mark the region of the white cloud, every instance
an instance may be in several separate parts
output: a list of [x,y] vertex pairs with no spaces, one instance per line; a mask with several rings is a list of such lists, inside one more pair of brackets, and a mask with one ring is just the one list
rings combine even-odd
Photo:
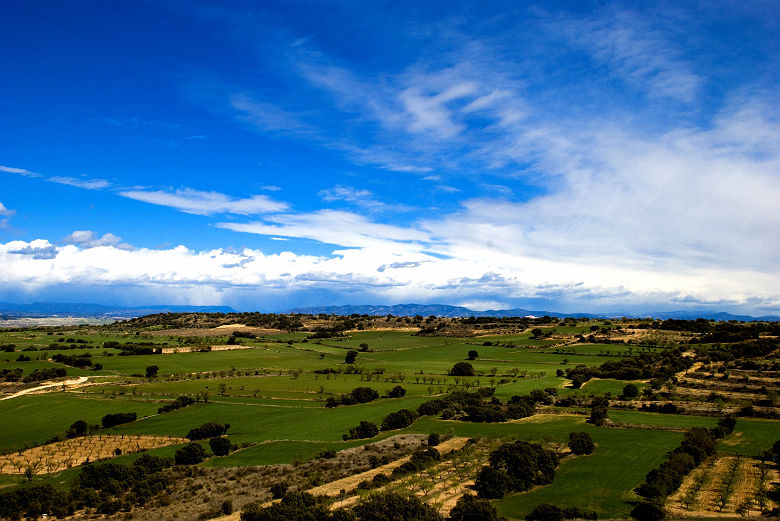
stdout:
[[9,209],[0,201],[0,229],[8,229],[9,227],[8,220],[17,213],[13,210]]
[[264,195],[256,195],[243,199],[236,199],[225,194],[213,191],[201,191],[188,188],[184,188],[173,191],[158,190],[154,191],[142,190],[131,190],[119,192],[121,196],[153,204],[175,208],[184,212],[201,215],[223,214],[252,215],[282,211],[288,208],[287,203],[276,201]]
[[296,214],[280,214],[267,217],[265,222],[236,223],[222,222],[216,226],[235,231],[267,235],[310,239],[324,243],[356,248],[375,246],[391,246],[397,248],[408,248],[410,245],[430,240],[428,234],[416,230],[372,222],[364,216],[349,212],[333,210],[320,210],[312,213]]
[[550,24],[552,30],[569,38],[571,42],[589,52],[595,60],[608,65],[611,74],[623,80],[652,97],[668,98],[683,102],[693,102],[703,83],[703,78],[693,70],[693,66],[683,58],[681,50],[673,43],[668,18],[661,22],[668,27],[665,31],[651,25],[648,19],[630,11],[616,10],[606,10],[589,18],[576,18]]
[[61,242],[67,244],[73,244],[85,248],[91,248],[105,246],[113,246],[122,249],[133,249],[133,247],[122,242],[121,238],[111,233],[107,233],[99,237],[94,231],[86,230],[76,230],[61,240]]
[[102,179],[93,179],[77,178],[66,176],[54,176],[47,179],[48,181],[60,184],[91,190],[99,190],[107,188],[112,185],[109,181]]
[[341,298],[354,297],[384,302],[437,301],[468,303],[472,307],[503,307],[518,299],[554,299],[562,309],[615,309],[628,303],[634,307],[639,303],[650,305],[677,300],[677,306],[716,302],[722,306],[780,309],[778,275],[735,270],[695,269],[677,273],[608,266],[583,266],[572,260],[551,261],[497,252],[494,256],[477,255],[446,259],[413,250],[400,250],[387,244],[339,251],[332,256],[299,255],[289,252],[266,254],[259,250],[232,251],[221,249],[194,251],[183,246],[167,249],[145,249],[126,250],[113,246],[87,248],[74,245],[56,246],[39,239],[31,242],[15,241],[0,245],[0,286],[6,291],[40,292],[50,287],[115,287],[118,292],[131,287],[135,293],[147,287],[146,295],[163,294],[168,302],[212,303],[222,301],[229,292],[246,292],[257,295],[305,293],[315,290],[340,292]]
[[0,165],[0,171],[8,173],[12,173],[30,177],[41,177],[41,174],[40,174],[21,168],[5,166]]

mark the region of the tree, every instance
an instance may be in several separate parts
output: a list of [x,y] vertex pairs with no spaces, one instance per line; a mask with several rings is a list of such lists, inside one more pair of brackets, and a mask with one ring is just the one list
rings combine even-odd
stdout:
[[214,437],[209,440],[209,445],[213,453],[217,456],[225,456],[229,454],[232,448],[232,444],[228,438],[224,436],[220,436],[218,437]]
[[430,433],[428,437],[427,442],[428,446],[432,446],[431,447],[439,445],[439,444],[441,440],[441,436],[437,433]]
[[494,499],[503,498],[506,493],[510,491],[510,485],[511,479],[505,471],[495,469],[490,466],[484,466],[479,472],[475,481],[474,488],[480,497],[490,499]]
[[388,394],[389,398],[397,398],[405,396],[407,390],[399,385],[397,385],[390,390]]
[[401,429],[409,426],[417,419],[418,415],[416,412],[408,409],[401,409],[401,410],[388,414],[384,419],[381,426],[382,431],[397,429]]
[[543,503],[536,506],[531,513],[526,516],[526,521],[563,521],[564,517],[564,513],[562,509],[554,505],[547,503]]
[[623,388],[622,395],[626,398],[631,398],[639,396],[639,389],[637,385],[633,383],[627,383]]
[[344,363],[349,364],[353,364],[358,354],[358,352],[354,350],[349,350],[346,354]]
[[343,439],[362,439],[371,438],[379,434],[379,429],[374,423],[366,421],[361,421],[359,425],[349,430],[349,435],[345,434]]
[[588,421],[594,425],[601,426],[605,424],[608,417],[608,410],[607,406],[603,405],[597,405],[592,408],[590,417]]
[[475,372],[473,366],[466,362],[459,362],[454,365],[449,374],[452,376],[474,376]]
[[574,455],[591,454],[595,447],[594,443],[590,435],[585,432],[571,432],[569,435],[569,440],[568,445]]
[[192,440],[197,440],[221,436],[226,433],[230,426],[229,424],[225,424],[214,422],[207,422],[199,427],[190,430],[185,438]]
[[270,492],[273,499],[280,499],[285,496],[288,490],[289,486],[286,482],[278,482],[273,484],[270,488]]
[[159,369],[159,367],[155,365],[151,365],[146,367],[145,372],[145,376],[148,378],[153,378],[157,376]]
[[379,398],[379,393],[375,389],[368,387],[357,387],[351,391],[349,396],[357,403],[366,403],[370,402]]
[[505,518],[499,516],[496,510],[488,500],[469,494],[465,494],[458,499],[455,506],[450,512],[448,519],[451,521],[500,521]]
[[403,496],[393,492],[385,492],[371,495],[365,500],[357,504],[352,510],[359,521],[443,521],[441,515],[432,507],[424,503],[417,496]]
[[202,447],[200,443],[191,442],[175,452],[174,458],[177,465],[193,465],[201,462],[205,460],[207,456],[206,450]]
[[651,502],[639,502],[633,509],[630,514],[631,516],[639,521],[659,521],[664,518],[666,514],[662,506]]
[[358,346],[360,347],[360,351],[364,352],[368,351],[369,346],[368,345],[367,343],[362,343]]
[[470,360],[474,360],[478,358],[478,352],[475,350],[470,350],[468,353],[468,359]]
[[531,337],[534,338],[538,338],[542,336],[543,336],[544,332],[543,331],[541,328],[533,328],[531,331]]

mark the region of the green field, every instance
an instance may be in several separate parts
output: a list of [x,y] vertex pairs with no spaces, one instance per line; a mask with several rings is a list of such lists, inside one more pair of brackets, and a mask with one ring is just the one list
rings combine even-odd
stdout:
[[[596,378],[573,390],[555,372],[579,365],[592,366],[638,354],[640,349],[622,345],[570,343],[565,345],[556,340],[530,338],[530,333],[462,338],[415,336],[405,331],[352,332],[348,337],[304,341],[305,333],[282,334],[244,341],[248,349],[146,355],[120,356],[120,350],[102,348],[104,342],[153,343],[156,348],[225,343],[226,337],[189,339],[171,335],[133,335],[72,331],[51,335],[41,332],[0,332],[0,344],[16,343],[17,352],[0,354],[0,370],[21,367],[26,375],[35,369],[65,367],[69,376],[90,376],[89,386],[0,400],[0,415],[8,419],[0,436],[0,451],[7,452],[38,444],[64,431],[79,418],[96,425],[106,413],[137,412],[139,420],[103,432],[119,434],[152,434],[184,436],[190,429],[211,421],[230,424],[229,437],[240,448],[228,456],[206,460],[202,467],[234,467],[290,463],[311,459],[324,450],[339,450],[363,444],[369,440],[342,440],[342,436],[363,419],[379,424],[386,415],[403,408],[416,409],[421,403],[455,390],[495,387],[495,396],[503,401],[539,389],[556,388],[559,396],[618,396],[628,381]],[[554,407],[546,413],[507,423],[474,423],[422,417],[401,432],[526,440],[565,445],[571,431],[587,431],[598,445],[593,455],[564,458],[553,483],[494,502],[499,511],[510,519],[521,519],[542,501],[597,511],[600,518],[626,517],[636,497],[632,491],[665,454],[679,444],[684,428],[715,426],[717,418],[649,413],[632,410],[610,409],[610,420],[627,428],[595,427],[585,422],[588,409],[565,413]],[[780,438],[780,421],[739,418],[734,434],[720,442],[718,450],[754,456]],[[325,408],[324,401],[363,386],[374,388],[381,397],[371,403]],[[100,371],[69,367],[47,360],[59,352],[69,357],[89,353],[94,364],[103,364]],[[477,375],[457,378],[448,374],[455,363],[466,361],[471,350],[477,351],[477,358],[470,361]],[[158,415],[158,407],[183,395],[198,399],[195,405]],[[78,470],[71,469],[41,480],[63,486]],[[76,349],[48,348],[58,338],[83,339]],[[557,334],[588,334],[588,324],[555,328]],[[403,398],[387,398],[388,392],[399,384],[407,391]],[[38,350],[24,352],[32,361],[16,362],[21,350],[33,346]],[[359,351],[354,364],[343,363],[348,350]],[[156,377],[145,377],[147,366],[159,367]],[[2,477],[0,484],[19,483],[19,477]],[[176,447],[167,447],[154,452],[171,455]],[[381,433],[377,440],[399,433],[392,431]],[[138,455],[124,455],[117,461],[130,461]],[[635,381],[641,390],[648,384]]]

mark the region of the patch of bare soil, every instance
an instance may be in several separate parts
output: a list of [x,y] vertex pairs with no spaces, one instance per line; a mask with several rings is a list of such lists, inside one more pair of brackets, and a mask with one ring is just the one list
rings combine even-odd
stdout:
[[34,474],[56,472],[84,464],[86,462],[113,457],[123,454],[134,453],[175,444],[187,443],[187,439],[165,436],[127,435],[100,435],[96,436],[84,436],[45,445],[5,455],[0,456],[0,474],[23,474],[29,467]]

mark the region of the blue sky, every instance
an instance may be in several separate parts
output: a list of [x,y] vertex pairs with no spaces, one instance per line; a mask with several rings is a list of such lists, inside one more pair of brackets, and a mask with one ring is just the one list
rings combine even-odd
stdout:
[[305,305],[424,302],[466,305],[476,309],[526,307],[573,311],[627,311],[712,308],[760,314],[780,311],[780,95],[780,10],[771,2],[247,2],[127,2],[12,0],[0,4],[0,301],[85,301],[115,304],[220,304],[274,312]]

